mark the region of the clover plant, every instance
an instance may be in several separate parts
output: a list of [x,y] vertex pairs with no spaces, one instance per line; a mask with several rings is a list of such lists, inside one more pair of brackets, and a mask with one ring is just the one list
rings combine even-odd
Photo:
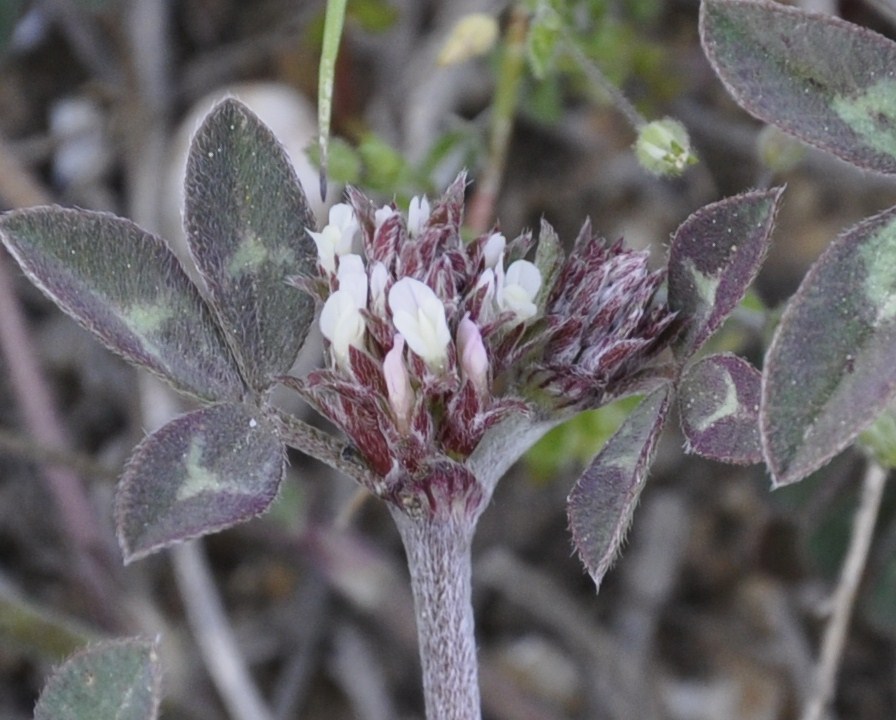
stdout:
[[[742,298],[766,252],[781,190],[746,193],[699,210],[678,229],[669,254],[668,303],[657,294],[667,272],[648,269],[647,254],[597,237],[586,221],[568,254],[549,224],[509,240],[496,228],[466,243],[461,235],[466,177],[460,176],[439,200],[415,197],[406,214],[390,203],[379,208],[356,189],[330,211],[329,223],[317,231],[286,154],[267,128],[237,100],[225,100],[213,110],[195,134],[187,166],[185,221],[191,253],[203,283],[195,286],[164,242],[125,219],[91,211],[46,207],[13,211],[0,218],[2,240],[30,279],[64,310],[122,357],[154,373],[202,404],[151,434],[135,449],[122,474],[115,501],[115,521],[125,562],[256,516],[270,507],[284,478],[286,446],[297,448],[339,469],[386,502],[405,544],[416,607],[428,718],[474,718],[480,716],[470,584],[470,544],[477,521],[503,472],[544,432],[576,414],[636,392],[645,398],[590,465],[569,496],[569,515],[575,548],[598,585],[616,555],[644,482],[658,437],[679,391],[684,426],[693,450],[738,463],[759,459],[754,412],[759,373],[738,357],[717,354],[693,363],[693,356]],[[315,429],[271,404],[271,391],[277,384],[292,389],[343,432],[339,438]],[[289,373],[317,312],[326,347],[323,367],[301,378]]]
[[[185,221],[189,245],[202,285],[194,285],[165,242],[124,219],[101,213],[48,206],[9,212],[0,219],[0,237],[29,278],[64,310],[125,359],[152,372],[201,404],[144,439],[126,464],[115,499],[115,525],[126,562],[249,519],[269,509],[284,479],[286,448],[293,447],[338,469],[386,504],[404,543],[414,595],[427,719],[472,720],[481,717],[470,581],[470,545],[477,523],[502,475],[544,433],[575,415],[631,394],[642,400],[588,466],[568,495],[568,516],[574,547],[598,588],[617,555],[647,476],[658,438],[675,406],[688,451],[726,463],[766,463],[777,486],[800,480],[848,445],[894,400],[896,380],[891,361],[896,345],[896,210],[887,210],[842,233],[812,268],[782,317],[761,371],[736,354],[700,352],[745,296],[767,253],[783,189],[754,190],[700,208],[672,236],[665,269],[650,270],[647,254],[600,238],[586,221],[576,239],[564,243],[547,223],[509,240],[497,226],[464,241],[465,174],[458,177],[438,200],[415,196],[408,208],[376,204],[354,188],[331,210],[325,227],[317,229],[289,160],[271,132],[241,103],[229,98],[214,108],[195,134],[187,166]],[[896,173],[895,44],[842,21],[763,2],[703,0],[700,31],[708,58],[734,97],[753,114],[866,169]],[[102,707],[117,707],[115,717],[154,718],[160,697],[155,644],[134,640],[99,644],[62,665],[38,705],[37,717],[104,718]],[[271,390],[288,387],[337,428],[339,435],[318,430],[271,403]],[[324,335],[323,365],[303,377],[290,371],[314,321]],[[92,709],[67,678],[87,672],[97,677]]]

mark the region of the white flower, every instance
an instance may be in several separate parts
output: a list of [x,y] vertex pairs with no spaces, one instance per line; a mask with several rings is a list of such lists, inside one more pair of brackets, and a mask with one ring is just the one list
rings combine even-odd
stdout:
[[498,263],[502,260],[503,253],[506,245],[506,239],[504,235],[500,233],[492,233],[486,241],[483,247],[484,267],[494,269]]
[[496,299],[501,310],[508,310],[514,312],[517,318],[524,321],[534,316],[537,312],[537,308],[534,303],[534,299],[541,285],[541,277],[540,272],[534,264],[525,260],[517,260],[508,267],[506,273],[502,272],[501,263],[497,264],[497,290]]
[[354,239],[359,230],[359,225],[352,208],[346,204],[336,204],[329,210],[329,223],[319,232],[308,231],[316,245],[321,266],[329,273],[333,273],[335,269],[335,258],[351,252]]
[[403,351],[405,343],[402,334],[396,334],[393,339],[393,346],[384,357],[383,369],[389,402],[396,420],[398,428],[403,432],[407,432],[410,426],[413,401],[413,392],[403,358]]
[[446,319],[444,306],[432,289],[420,281],[412,278],[404,277],[393,284],[388,295],[388,302],[396,329],[403,335],[410,349],[419,356],[433,369],[441,369],[447,357],[447,348],[451,338]]
[[361,256],[356,254],[345,254],[340,259],[337,273],[338,289],[348,291],[352,296],[358,309],[367,307],[368,279]]
[[371,264],[369,276],[370,292],[370,309],[372,313],[380,317],[385,317],[386,301],[386,295],[385,290],[389,277],[388,271],[382,262],[377,261]]
[[417,236],[422,232],[423,228],[429,219],[431,210],[429,202],[426,196],[421,197],[413,196],[410,202],[408,214],[408,232],[411,237]]
[[364,335],[366,327],[365,322],[358,305],[356,295],[347,289],[339,289],[330,295],[323,307],[320,318],[320,327],[323,335],[331,344],[331,351],[337,364],[344,369],[350,368],[349,357],[349,349],[352,345],[359,349],[363,344]]
[[374,212],[375,228],[378,232],[380,228],[388,219],[397,214],[397,211],[389,205],[385,205]]
[[488,386],[487,374],[488,370],[488,359],[479,328],[470,318],[468,313],[461,321],[458,326],[456,341],[460,365],[467,378],[471,380],[479,393],[484,393]]

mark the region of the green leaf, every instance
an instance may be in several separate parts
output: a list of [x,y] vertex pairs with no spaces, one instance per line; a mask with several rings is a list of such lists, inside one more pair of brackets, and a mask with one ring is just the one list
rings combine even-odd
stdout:
[[896,468],[896,408],[889,406],[858,436],[858,443],[860,447],[873,456],[876,462],[882,466],[889,469]]
[[744,193],[701,208],[684,221],[674,235],[670,251],[668,277],[670,308],[678,312],[684,329],[677,339],[674,347],[677,355],[684,359],[693,355],[720,326],[743,298],[766,256],[783,188],[774,188],[770,190]]
[[316,225],[289,158],[269,129],[247,108],[231,98],[215,106],[194,137],[187,164],[185,220],[191,252],[207,284],[213,308],[229,340],[247,381],[257,391],[272,385],[272,377],[287,373],[304,341],[314,315],[314,300],[285,283],[287,276],[316,273],[317,257],[315,246],[307,231]]
[[528,62],[534,77],[541,81],[551,69],[556,52],[557,45],[561,37],[561,22],[556,13],[548,8],[542,8],[542,12],[538,12],[530,24],[527,36],[526,50]]
[[688,367],[682,377],[679,389],[679,404],[682,430],[686,438],[686,450],[714,460],[739,464],[751,464],[763,461],[759,433],[758,418],[761,376],[747,361],[728,353],[708,356]]
[[[328,160],[328,178],[335,183],[349,185],[356,185],[360,180],[362,169],[362,162],[358,151],[346,141],[339,137],[332,137],[330,140]],[[312,164],[320,168],[320,148],[315,143],[307,148],[306,152]]]
[[588,464],[639,403],[641,398],[634,396],[628,396],[598,408],[578,413],[573,418],[550,430],[526,452],[525,461],[535,480],[547,482],[556,479],[559,471],[573,467],[582,468]]
[[157,717],[161,694],[161,670],[156,642],[138,639],[126,639],[99,643],[75,654],[53,673],[39,699],[35,709],[35,720],[153,720]]
[[11,588],[8,583],[0,579],[0,646],[8,653],[21,653],[41,662],[50,661],[57,662],[91,640],[98,639],[97,632],[81,626],[75,619],[61,615],[54,610],[35,604]]
[[810,269],[784,313],[766,356],[761,402],[760,423],[765,456],[777,486],[800,480],[845,448],[885,409],[896,393],[896,207],[864,221],[841,234]]
[[385,192],[395,192],[396,187],[405,184],[406,180],[413,172],[409,165],[402,155],[384,140],[373,133],[366,133],[357,148],[363,162],[365,183],[368,187]]
[[178,389],[207,400],[239,399],[244,390],[238,369],[208,307],[165,243],[127,220],[103,213],[53,207],[43,207],[9,212],[0,219],[0,238],[32,282],[63,309],[116,353],[166,379]]
[[266,511],[276,497],[285,469],[285,451],[274,426],[261,411],[240,404],[220,404],[190,413],[173,420],[148,437],[137,447],[126,465],[115,499],[115,517],[119,540],[127,563],[170,545],[223,529],[250,519]]
[[617,555],[645,482],[655,447],[669,410],[672,392],[668,386],[662,386],[647,396],[625,421],[577,482],[568,498],[567,513],[576,551],[599,589],[602,580]]
[[714,69],[734,99],[751,114],[860,167],[884,173],[896,173],[896,77],[892,74],[896,63],[896,43],[869,30],[828,15],[813,14],[771,2],[729,0],[703,0],[700,23],[703,48]]

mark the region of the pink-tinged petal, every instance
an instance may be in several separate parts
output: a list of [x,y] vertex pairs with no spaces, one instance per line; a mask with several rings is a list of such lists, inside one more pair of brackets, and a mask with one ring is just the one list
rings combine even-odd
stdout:
[[479,327],[466,315],[459,324],[457,334],[457,347],[459,358],[459,363],[465,375],[469,379],[480,394],[486,394],[488,387],[488,370],[489,364]]
[[386,355],[383,362],[383,369],[389,402],[395,417],[396,425],[401,432],[405,433],[409,432],[413,401],[413,392],[403,357],[403,353],[405,342],[401,334],[395,334],[393,346]]

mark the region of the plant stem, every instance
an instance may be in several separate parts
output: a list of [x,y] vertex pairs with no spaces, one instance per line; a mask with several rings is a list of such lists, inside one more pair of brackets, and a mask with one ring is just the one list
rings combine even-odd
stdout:
[[210,675],[230,716],[235,720],[272,720],[273,716],[262,699],[258,690],[254,684],[222,605],[200,540],[173,547],[171,554],[179,591],[186,608],[188,619]]
[[285,444],[310,456],[368,487],[372,484],[373,476],[371,472],[357,454],[352,452],[350,446],[324,431],[314,427],[290,414],[280,410],[275,410],[276,418],[280,426],[280,435]]
[[610,101],[615,107],[627,120],[637,133],[647,122],[646,118],[640,113],[622,91],[611,82],[604,74],[598,65],[594,62],[584,53],[568,30],[565,30],[565,48],[567,53],[579,66],[588,81],[597,89],[607,95]]
[[870,461],[863,482],[862,495],[855,519],[851,540],[841,572],[841,576],[832,601],[833,609],[824,634],[820,659],[817,667],[813,695],[809,700],[802,720],[822,720],[835,693],[837,674],[846,639],[850,619],[868,554],[886,483],[887,471],[874,461]]
[[479,720],[481,715],[471,590],[471,541],[475,522],[462,519],[412,519],[399,510],[391,509],[406,551],[413,592],[422,670],[426,716],[427,720]]
[[487,163],[477,183],[477,189],[471,201],[467,216],[467,224],[476,233],[484,232],[494,220],[494,209],[505,168],[515,118],[519,101],[520,89],[525,67],[525,46],[528,27],[528,15],[521,5],[515,4],[511,12],[511,18],[506,32],[504,53],[499,67],[491,116],[489,149]]

